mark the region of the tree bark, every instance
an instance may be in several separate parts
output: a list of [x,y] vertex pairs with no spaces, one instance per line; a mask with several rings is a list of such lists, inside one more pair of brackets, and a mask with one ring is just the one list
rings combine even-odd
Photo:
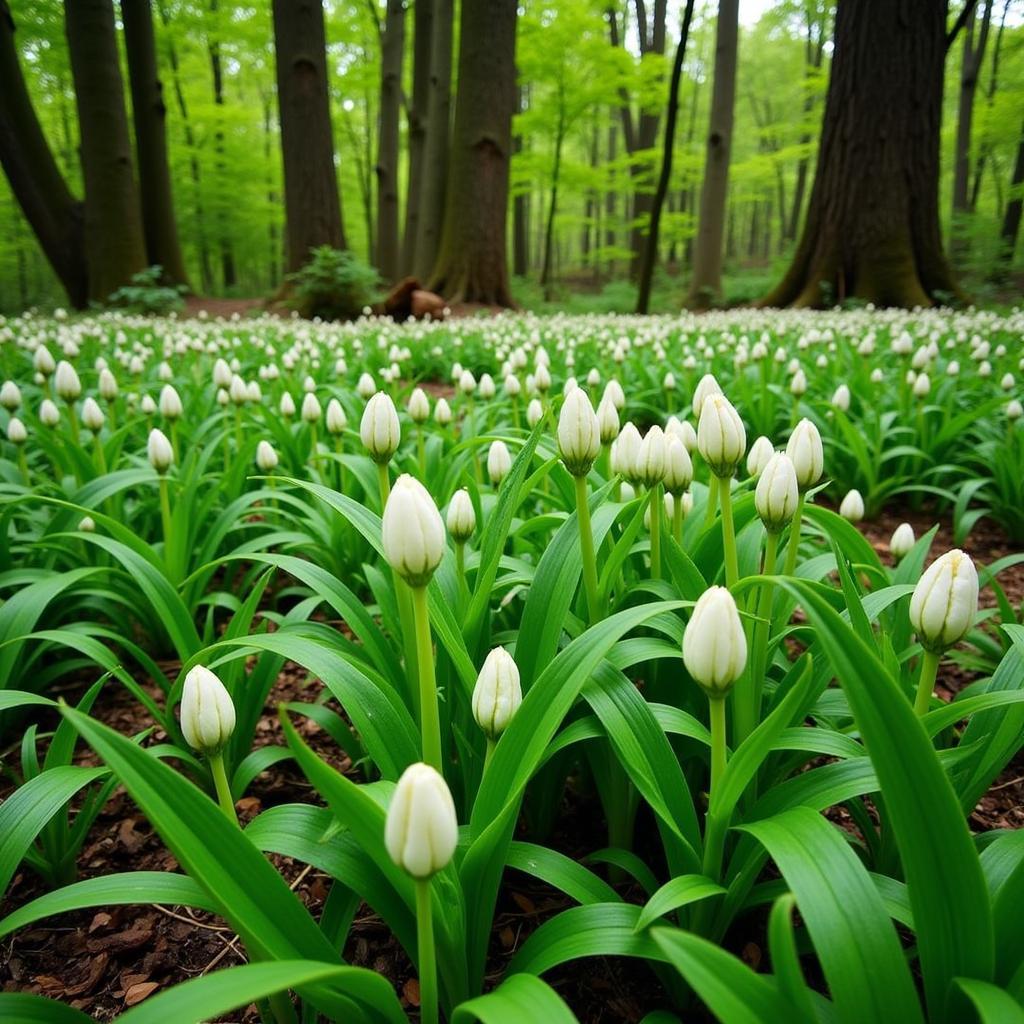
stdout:
[[1016,157],[1014,170],[1010,185],[1011,198],[1007,204],[1000,233],[1001,251],[996,273],[997,280],[1004,278],[1011,267],[1019,233],[1024,205],[1024,126],[1022,126]]
[[615,261],[611,255],[617,246],[618,239],[616,227],[618,200],[618,191],[616,187],[616,180],[617,176],[614,166],[618,156],[617,147],[618,138],[616,126],[613,121],[609,121],[607,139],[607,161],[611,169],[609,176],[608,187],[605,197],[605,226],[603,244],[610,252],[606,265],[609,274],[614,274]]
[[546,301],[550,301],[552,277],[552,251],[557,203],[561,169],[562,153],[566,130],[565,83],[560,81],[558,87],[559,111],[554,142],[554,151],[549,209],[546,224],[543,257],[540,279]]
[[422,280],[429,276],[435,265],[444,221],[446,188],[451,141],[451,80],[453,45],[454,0],[434,0],[434,13],[432,29],[427,117],[428,128],[423,160],[424,166],[420,197],[419,223],[415,247],[414,274]]
[[931,305],[938,294],[961,296],[942,249],[938,211],[939,147],[945,48],[945,0],[838,0],[834,54],[815,179],[804,229],[790,268],[781,283],[760,303],[767,306],[822,306],[851,296],[884,306]]
[[79,119],[81,161],[85,186],[85,248],[89,271],[89,298],[104,303],[110,295],[147,266],[139,197],[134,175],[130,139],[118,53],[112,0],[65,0],[65,23]]
[[175,284],[188,284],[178,235],[167,155],[166,126],[166,109],[163,98],[163,89],[158,70],[151,6],[149,0],[120,0],[129,75],[147,263],[162,266],[165,280]]
[[511,123],[515,105],[515,47],[517,0],[464,0],[461,11],[457,99],[443,232],[439,252],[429,287],[453,302],[475,302],[511,307],[506,250],[506,228],[511,148]]
[[404,272],[413,273],[416,240],[419,229],[420,207],[424,166],[424,152],[429,129],[428,110],[430,91],[430,64],[433,29],[433,0],[414,0],[413,76],[412,101],[408,116],[408,144],[409,166],[401,263]]
[[381,37],[381,75],[378,148],[376,169],[377,187],[377,249],[376,266],[383,279],[390,283],[396,280],[399,272],[400,250],[399,244],[400,226],[398,175],[399,167],[399,137],[402,100],[402,67],[404,47],[404,27],[405,15],[404,0],[388,0],[384,25]]
[[692,307],[705,308],[720,297],[724,234],[735,103],[738,36],[738,0],[720,0],[716,33],[716,52],[711,104],[710,124],[691,281],[688,302]]
[[286,217],[286,247],[285,264],[288,272],[295,272],[307,261],[312,249],[325,245],[344,249],[345,242],[337,183],[327,84],[325,28],[321,0],[273,0],[276,70],[282,142]]
[[[207,42],[211,68],[214,100],[217,111],[217,125],[214,135],[214,146],[220,179],[225,180],[224,135],[221,111],[224,106],[223,73],[219,39],[215,35]],[[226,205],[222,203],[216,212],[217,216],[223,285],[225,289],[235,288],[237,278],[232,243],[227,227]],[[219,0],[210,0],[209,10],[211,15],[217,16],[219,10]]]
[[657,260],[657,251],[661,212],[668,190],[671,174],[675,135],[679,104],[679,90],[686,45],[693,13],[695,0],[687,0],[679,40],[674,59],[670,83],[661,169],[651,208],[651,217],[638,287],[637,313],[648,313],[654,268]]
[[[521,188],[513,198],[513,274],[518,277],[525,277],[529,269],[529,244],[528,229],[529,191]],[[517,94],[516,106],[517,112],[522,113],[526,110],[526,91],[521,82],[517,87]],[[523,151],[524,141],[521,132],[513,138],[513,156]]]
[[[991,65],[989,82],[986,92],[986,105],[991,108],[997,91],[999,66],[1006,21],[1007,16],[1012,0],[1005,0],[999,28],[996,34]],[[977,205],[986,162],[989,156],[990,144],[987,139],[982,142],[981,149],[977,157],[971,190],[970,207],[972,211],[977,209]]]
[[6,0],[0,0],[0,161],[14,195],[43,252],[64,289],[72,306],[81,309],[88,301],[88,278],[83,241],[84,211],[81,203],[71,193],[57,165],[39,123],[24,81],[17,55],[14,22]]

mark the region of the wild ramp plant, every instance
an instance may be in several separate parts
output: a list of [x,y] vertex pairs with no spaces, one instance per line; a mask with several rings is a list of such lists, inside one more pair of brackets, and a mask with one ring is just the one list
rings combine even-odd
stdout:
[[[180,862],[182,874],[125,873],[66,884],[13,911],[0,926],[5,935],[51,914],[123,902],[170,902],[216,912],[238,933],[252,963],[173,989],[131,1011],[141,1019],[210,1016],[259,999],[268,1018],[404,1019],[390,983],[339,961],[355,912],[364,901],[383,919],[416,964],[429,1013],[431,952],[436,964],[439,1015],[452,1020],[572,1017],[539,976],[566,960],[603,954],[642,957],[665,982],[664,1005],[686,1020],[698,998],[721,1020],[838,1019],[999,1020],[1019,1003],[1021,847],[1014,832],[971,836],[965,818],[1020,746],[1022,638],[1005,610],[975,620],[966,562],[949,556],[922,577],[934,533],[910,543],[890,570],[852,523],[818,503],[832,447],[816,439],[833,424],[811,360],[800,401],[785,383],[789,367],[769,357],[767,390],[757,389],[763,358],[734,376],[775,410],[772,434],[791,441],[743,474],[748,410],[682,364],[673,389],[654,379],[645,406],[660,411],[670,391],[693,394],[696,428],[665,418],[662,430],[603,431],[618,398],[609,383],[602,417],[588,397],[601,383],[568,386],[569,368],[527,342],[533,373],[510,346],[502,357],[519,385],[483,394],[483,375],[454,394],[455,420],[424,427],[412,414],[412,383],[385,378],[376,405],[400,431],[382,462],[354,431],[327,432],[325,419],[278,410],[284,384],[262,373],[267,399],[220,404],[205,371],[180,375],[179,459],[167,466],[170,503],[196,509],[184,574],[173,580],[166,564],[157,472],[139,455],[159,415],[118,409],[139,478],[122,492],[126,508],[149,510],[132,532],[70,478],[42,490],[16,545],[68,572],[67,547],[103,555],[102,577],[77,584],[107,591],[99,621],[153,657],[132,621],[166,618],[181,635],[181,670],[151,701],[166,742],[119,736],[82,708],[64,710],[57,755],[43,760],[17,807],[37,806],[0,850],[4,869],[44,865],[53,811],[118,780]],[[497,899],[507,870],[527,872],[580,905],[551,918],[523,942],[498,988],[481,996]],[[608,822],[608,845],[582,864],[553,848],[550,826],[569,778],[573,787],[596,787]],[[430,800],[400,803],[395,787],[435,742],[428,697],[436,697],[441,773],[458,826],[450,860],[436,859]],[[232,805],[261,771],[290,756],[323,802],[271,807],[239,829]],[[285,659],[318,677],[345,714],[312,697],[281,709],[283,745],[252,750],[255,725]],[[295,858],[333,880],[324,909],[311,915],[265,858],[269,852]],[[930,691],[962,629],[984,673],[949,706]],[[345,776],[328,767],[298,736],[300,715],[318,722],[358,766]],[[771,973],[755,974],[722,948],[766,919]],[[638,335],[621,360],[593,337],[576,348],[574,358],[626,369],[657,341]],[[53,658],[61,623],[48,621],[47,605],[11,646]],[[214,676],[234,708],[231,731],[217,690],[211,733],[187,682]],[[67,751],[72,730],[99,754],[105,767],[82,770]],[[307,351],[294,387],[328,394]],[[223,433],[187,422],[193,389]],[[257,425],[267,420],[277,461],[256,462]],[[388,846],[388,810],[405,806],[404,844]],[[5,993],[4,1014],[62,1013]],[[417,860],[397,854],[427,842],[429,915]],[[392,498],[409,528],[390,544],[385,523]],[[107,687],[136,681],[102,643],[110,660]],[[536,404],[530,434],[514,422],[522,394]],[[230,499],[215,486],[226,448],[232,454]],[[338,387],[350,423],[364,412],[349,387]],[[5,699],[33,709],[49,698],[19,689]],[[403,617],[404,587],[427,611]],[[236,524],[210,544],[210,521]],[[495,343],[466,335],[466,345],[483,354]],[[214,494],[207,512],[184,494]],[[845,831],[821,814],[842,809]]]

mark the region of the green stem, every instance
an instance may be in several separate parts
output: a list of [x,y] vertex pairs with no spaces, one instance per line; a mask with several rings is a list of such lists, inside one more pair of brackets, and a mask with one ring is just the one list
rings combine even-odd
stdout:
[[600,619],[599,607],[597,570],[589,508],[586,478],[577,475],[574,479],[582,561],[582,571],[589,615],[591,625]]
[[721,813],[721,809],[715,806],[715,796],[726,766],[726,700],[722,697],[709,697],[709,711],[711,738],[711,772],[708,799],[708,812],[705,824],[703,863],[703,873],[717,882],[720,876],[728,816]]
[[426,467],[425,444],[424,433],[422,427],[417,427],[417,446],[420,475],[421,482],[426,483]]
[[297,1017],[294,1006],[287,992],[283,990],[268,997],[268,1002],[277,1024],[297,1024]]
[[67,401],[67,405],[72,436],[73,440],[76,445],[80,445],[80,431],[74,401]]
[[94,438],[95,452],[95,464],[100,475],[106,475],[107,471],[107,467],[104,450],[99,434],[97,433]]
[[940,655],[926,649],[923,654],[920,677],[918,683],[914,708],[916,715],[923,716],[928,710],[929,704],[934,688],[940,659]]
[[713,522],[716,514],[718,483],[718,478],[712,475],[710,478],[708,486],[708,495],[705,516],[705,528],[709,527]]
[[486,741],[486,748],[483,772],[485,775],[493,756],[496,745],[496,741],[488,737]]
[[223,752],[209,755],[208,759],[213,777],[219,805],[226,817],[234,824],[238,824],[234,803],[224,763]]
[[162,526],[164,543],[164,557],[169,567],[168,555],[172,533],[172,520],[169,495],[169,485],[166,475],[161,474],[159,478],[159,488]]
[[[28,464],[24,445],[18,445],[18,457],[19,467],[26,487],[31,488]],[[59,474],[54,477],[59,481]]]
[[456,542],[455,545],[457,576],[461,584],[465,584],[465,542]]
[[389,473],[387,463],[376,463],[377,468],[378,482],[382,515],[386,506],[391,490]]
[[412,587],[411,591],[413,604],[420,689],[420,713],[422,754],[424,762],[430,765],[443,775],[442,750],[434,663],[426,587]]
[[805,499],[804,493],[800,492],[797,505],[791,524],[789,538],[787,545],[784,574],[791,577],[795,571],[798,554],[802,517]]
[[730,479],[720,479],[718,490],[721,504],[726,586],[731,588],[738,582],[739,576],[736,542],[731,500]]
[[681,547],[682,543],[683,513],[683,494],[677,494],[673,496],[673,515],[672,530],[674,538]]
[[420,1024],[439,1024],[437,978],[434,938],[432,920],[432,908],[430,879],[417,879],[415,884],[419,981],[420,991]]
[[661,521],[663,509],[662,486],[659,482],[651,489],[650,522],[650,542],[651,578],[656,579],[661,579]]

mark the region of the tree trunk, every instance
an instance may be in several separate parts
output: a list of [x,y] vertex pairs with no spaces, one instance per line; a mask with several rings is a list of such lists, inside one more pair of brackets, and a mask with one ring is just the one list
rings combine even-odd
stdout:
[[[513,200],[513,274],[518,277],[525,277],[529,269],[528,206],[529,202],[529,192],[525,189],[519,189]],[[517,96],[516,105],[518,113],[523,113],[526,108],[526,91],[520,83],[516,90]],[[523,152],[524,143],[522,135],[517,134],[513,140],[513,155]]]
[[[605,198],[605,220],[604,245],[613,253],[617,245],[618,238],[616,229],[617,209],[618,203],[617,176],[614,166],[617,159],[617,130],[614,122],[610,121],[608,126],[607,145],[607,160],[611,169],[609,175],[608,188]],[[610,254],[605,267],[610,275],[614,273],[615,261]]]
[[165,280],[175,284],[188,284],[178,236],[167,155],[166,110],[158,68],[150,0],[120,0],[129,74],[147,263],[162,266]]
[[85,186],[85,248],[89,271],[89,298],[104,303],[111,294],[147,266],[140,205],[133,169],[130,139],[118,53],[112,0],[65,0],[65,21],[79,120],[81,161]]
[[381,37],[381,75],[378,150],[376,169],[377,185],[377,252],[376,265],[383,279],[390,283],[396,281],[399,271],[399,201],[398,188],[400,119],[402,95],[402,71],[405,11],[404,0],[388,0],[384,27]]
[[552,250],[559,184],[560,179],[562,152],[566,129],[565,120],[565,106],[564,83],[559,82],[559,113],[556,128],[550,201],[545,233],[544,250],[540,279],[546,301],[550,301],[552,274]]
[[838,0],[835,30],[835,48],[816,173],[804,229],[791,266],[783,280],[760,304],[770,306],[821,306],[849,296],[884,306],[931,305],[937,292],[960,296],[942,248],[938,212],[939,150],[946,30],[946,0]]
[[415,247],[414,274],[422,280],[429,276],[435,265],[444,221],[446,188],[451,141],[451,82],[453,39],[454,0],[435,0],[431,45],[429,90],[427,108],[428,130],[424,152],[424,167],[420,198],[419,225]]
[[88,302],[88,277],[83,245],[83,205],[73,197],[59,170],[40,126],[22,75],[14,39],[14,22],[6,0],[0,0],[0,161],[14,196],[73,307],[82,309]]
[[511,123],[515,105],[515,47],[517,0],[464,0],[461,13],[457,100],[443,233],[430,287],[454,303],[471,301],[511,307],[506,250],[506,227],[511,148]]
[[695,0],[687,0],[678,44],[675,55],[671,74],[661,169],[651,208],[651,217],[638,287],[637,312],[643,314],[648,312],[654,268],[657,260],[657,248],[661,213],[670,181],[679,103],[679,90],[683,63]]
[[1018,146],[1013,174],[1010,185],[1011,198],[1007,204],[1000,233],[1001,252],[996,274],[997,280],[1003,278],[1011,267],[1019,233],[1024,205],[1024,128],[1023,126]]
[[[219,178],[223,181],[226,174],[224,158],[224,137],[222,111],[224,106],[223,73],[219,40],[214,36],[208,43],[215,105],[217,109],[214,143]],[[225,289],[232,289],[236,284],[236,273],[233,249],[226,222],[226,211],[223,204],[216,212],[217,216],[223,285]],[[219,11],[219,0],[210,0],[209,12],[216,17]]]
[[412,273],[414,268],[416,239],[418,235],[426,139],[429,131],[428,110],[430,91],[430,64],[434,17],[433,0],[414,0],[413,80],[411,105],[408,115],[408,144],[409,166],[401,263],[404,273]]
[[[803,112],[805,118],[809,116],[814,106],[814,97],[810,90],[810,81],[814,73],[821,69],[826,38],[827,12],[823,14],[820,22],[816,24],[810,8],[807,9],[807,35],[805,47],[805,65],[804,86],[807,91],[804,99]],[[805,153],[799,158],[791,212],[784,228],[783,241],[794,241],[798,233],[803,206],[810,163],[810,156]],[[810,146],[812,139],[811,135],[805,132],[802,136],[800,142],[805,149]],[[818,30],[816,41],[814,31],[816,26]]]
[[[1007,16],[1012,0],[1005,0],[999,27],[996,35],[991,66],[989,83],[986,93],[986,104],[991,110],[997,90],[999,66],[1006,21]],[[989,154],[990,144],[988,139],[984,140],[977,158],[971,190],[970,207],[972,211],[976,210],[985,166]]]
[[279,113],[282,141],[286,220],[286,270],[295,272],[308,260],[311,250],[322,245],[344,249],[345,243],[336,175],[327,83],[325,28],[321,0],[272,0]]

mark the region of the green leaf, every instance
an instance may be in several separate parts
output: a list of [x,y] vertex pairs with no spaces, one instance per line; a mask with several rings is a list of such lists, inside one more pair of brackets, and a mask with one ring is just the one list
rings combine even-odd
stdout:
[[724,894],[726,890],[705,876],[696,874],[678,876],[661,886],[650,898],[643,908],[636,925],[637,931],[647,928],[659,918],[675,910],[711,896]]
[[520,1024],[543,1021],[547,1024],[578,1024],[577,1019],[550,986],[535,976],[526,974],[516,974],[509,977],[494,991],[463,1003],[454,1010],[451,1019],[451,1024],[470,1024],[474,1021],[479,1021],[483,1024]]
[[63,1003],[37,995],[25,993],[6,993],[0,993],[0,1018],[7,1024],[95,1024],[94,1019],[83,1012]]
[[970,1000],[978,1014],[981,1024],[1024,1024],[1024,1008],[1009,993],[993,984],[975,979],[955,978],[954,983]]

